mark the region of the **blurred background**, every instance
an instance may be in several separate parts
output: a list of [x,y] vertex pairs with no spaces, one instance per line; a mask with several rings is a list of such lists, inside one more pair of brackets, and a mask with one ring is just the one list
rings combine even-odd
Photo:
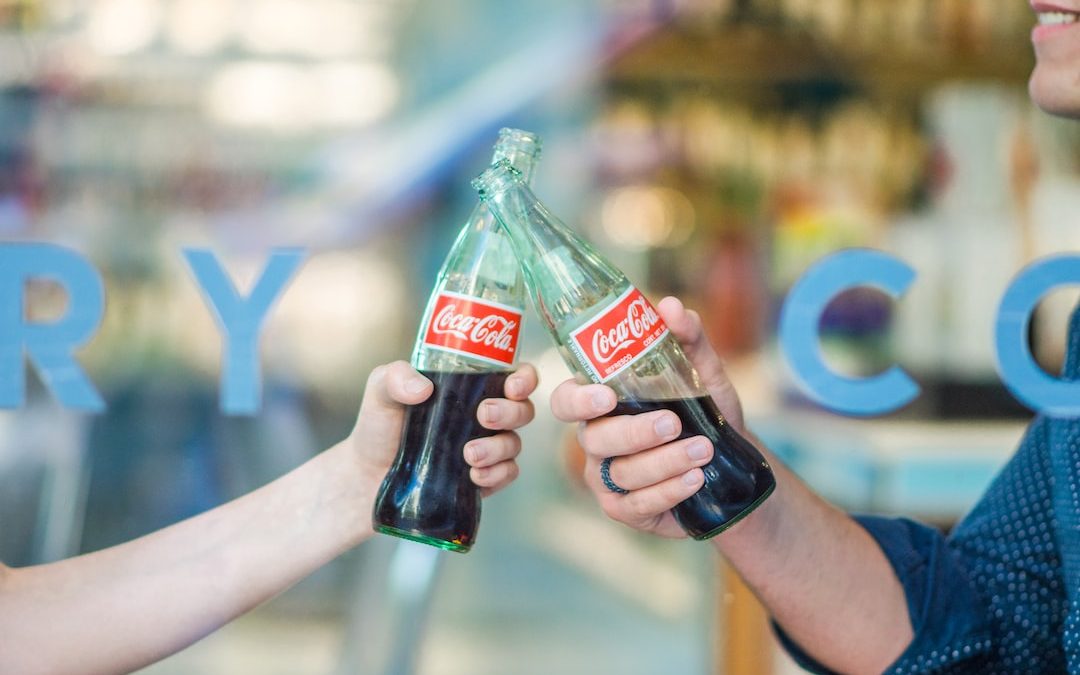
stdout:
[[[222,503],[279,476],[348,433],[370,368],[408,355],[436,269],[475,200],[467,181],[485,167],[498,127],[516,125],[546,138],[535,191],[559,214],[588,236],[654,298],[675,293],[700,312],[743,397],[752,427],[815,488],[848,509],[917,516],[947,528],[967,510],[1014,447],[1030,414],[1010,397],[995,374],[992,335],[997,303],[1012,276],[1037,257],[1080,248],[1080,128],[1035,111],[1026,96],[1033,14],[1019,0],[456,0],[0,0],[0,239],[61,243],[87,255],[106,279],[107,307],[103,327],[79,357],[109,406],[101,416],[65,412],[32,375],[27,406],[0,412],[0,560],[21,566],[114,545]],[[705,545],[647,539],[605,520],[579,485],[573,432],[550,417],[545,400],[568,374],[536,321],[527,320],[522,357],[541,369],[537,421],[525,430],[521,480],[486,504],[479,544],[465,557],[378,537],[202,643],[145,671],[154,675],[243,673],[721,673],[727,675],[800,672],[776,648],[759,607]],[[823,346],[834,369],[857,376],[900,362],[924,389],[917,402],[884,418],[851,420],[817,408],[798,391],[775,346],[776,316],[789,286],[824,254],[855,245],[889,251],[917,269],[918,279],[899,303],[870,290],[837,297],[822,321]],[[277,246],[303,246],[310,256],[269,315],[262,341],[263,407],[254,417],[226,417],[217,410],[222,337],[179,253],[182,246],[211,246],[243,289]],[[1049,373],[1061,367],[1067,316],[1079,293],[1066,287],[1042,301],[1031,329],[1036,357]],[[64,293],[44,282],[26,289],[31,317],[62,313]]]

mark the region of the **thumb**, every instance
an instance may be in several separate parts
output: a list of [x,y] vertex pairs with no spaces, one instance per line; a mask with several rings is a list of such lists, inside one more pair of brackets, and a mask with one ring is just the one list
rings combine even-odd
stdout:
[[724,416],[739,430],[744,430],[742,407],[738,395],[726,374],[722,360],[705,335],[700,316],[696,311],[686,309],[679,299],[669,296],[662,299],[657,305],[657,310],[681,346],[701,378],[701,382],[717,404]]
[[403,360],[376,367],[368,377],[356,424],[353,433],[363,454],[380,462],[392,460],[400,439],[406,407],[423,402],[431,395],[433,388],[431,381],[424,377]]

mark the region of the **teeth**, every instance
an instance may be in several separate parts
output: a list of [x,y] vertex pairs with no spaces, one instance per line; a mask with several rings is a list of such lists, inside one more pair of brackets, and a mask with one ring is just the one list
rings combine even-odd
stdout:
[[1080,18],[1077,14],[1064,12],[1046,12],[1038,14],[1038,21],[1040,25],[1058,25],[1075,23]]

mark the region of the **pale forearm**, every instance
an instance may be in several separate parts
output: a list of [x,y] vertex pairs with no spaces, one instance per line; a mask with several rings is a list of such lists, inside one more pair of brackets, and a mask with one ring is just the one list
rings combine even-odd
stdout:
[[[128,672],[177,651],[285,589],[341,553],[372,535],[372,509],[377,489],[397,454],[407,407],[421,403],[432,394],[433,386],[403,360],[375,368],[369,376],[356,425],[349,438],[269,485],[214,510],[129,543],[57,563],[15,570],[0,565],[0,673],[85,675]],[[506,398],[486,399],[484,427],[500,433],[466,445],[472,480],[487,494],[509,485],[517,473],[518,437],[512,431],[533,418],[529,396],[536,387],[536,371],[527,364],[506,379]]]
[[782,465],[773,462],[778,484],[775,493],[752,515],[713,541],[792,639],[815,658],[833,670],[843,673],[879,673],[897,658],[913,637],[904,592],[885,555],[866,531],[845,514],[824,502]]
[[52,564],[10,571],[0,578],[0,672],[39,673],[108,673],[129,671],[173,653],[278,593],[370,535],[370,507],[376,485],[362,478],[354,451],[342,443],[271,484],[209,512],[123,545]]

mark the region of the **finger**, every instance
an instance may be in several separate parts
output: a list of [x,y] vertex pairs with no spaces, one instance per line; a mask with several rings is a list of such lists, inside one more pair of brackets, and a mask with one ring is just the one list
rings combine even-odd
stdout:
[[624,415],[592,421],[584,424],[578,431],[578,441],[588,454],[598,458],[628,455],[658,446],[677,438],[681,431],[681,422],[676,414],[668,410],[660,410],[636,415]]
[[722,360],[706,337],[700,316],[696,311],[686,309],[678,298],[667,296],[658,303],[657,308],[663,319],[677,339],[705,382],[710,383],[722,381],[728,383]]
[[371,397],[365,396],[365,402],[388,408],[399,408],[405,405],[414,405],[427,399],[433,390],[432,382],[417,371],[406,361],[400,360],[374,368],[368,380],[368,391],[375,395]]
[[535,368],[530,364],[524,364],[517,370],[509,376],[508,376],[504,386],[504,390],[506,398],[516,401],[522,401],[528,398],[535,390],[539,382],[539,377]]
[[605,493],[598,495],[602,507],[609,517],[639,529],[643,524],[656,523],[671,509],[697,492],[704,483],[704,474],[700,468],[694,468],[680,475],[651,486],[632,491],[624,495],[619,495],[602,488]]
[[663,319],[677,339],[700,376],[702,382],[719,406],[724,415],[739,429],[744,429],[742,408],[738,395],[726,373],[722,360],[706,337],[699,314],[692,310],[687,310],[679,299],[669,296],[659,301],[657,308]]
[[463,451],[467,462],[473,467],[480,468],[488,467],[509,460],[515,459],[521,453],[521,439],[516,433],[508,432],[498,434],[494,436],[473,440],[466,444]]
[[614,391],[607,386],[594,384],[582,385],[571,379],[560,384],[553,392],[550,400],[551,410],[556,418],[565,422],[575,422],[593,419],[611,411],[616,406],[616,397]]
[[470,468],[470,477],[473,482],[480,487],[482,496],[488,496],[506,487],[516,479],[519,473],[519,469],[515,461],[505,461],[490,467]]
[[706,465],[713,456],[713,446],[705,436],[695,436],[631,455],[614,459],[609,466],[609,476],[616,485],[632,492],[684,474],[692,469]]
[[357,425],[363,420],[375,426],[369,432],[378,433],[400,426],[405,406],[417,404],[427,399],[433,391],[433,384],[404,361],[396,361],[391,363],[378,366],[369,374],[358,416]]
[[533,404],[530,400],[516,401],[505,399],[484,399],[478,408],[477,417],[484,428],[503,430],[516,429],[530,422],[535,417],[535,409]]

